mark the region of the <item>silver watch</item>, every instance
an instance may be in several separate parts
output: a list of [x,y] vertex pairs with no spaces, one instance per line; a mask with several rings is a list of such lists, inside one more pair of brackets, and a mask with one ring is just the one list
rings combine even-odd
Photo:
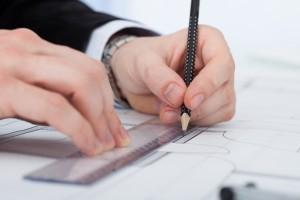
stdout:
[[136,38],[135,36],[129,35],[123,35],[115,38],[108,43],[105,48],[103,54],[102,58],[102,62],[104,63],[110,83],[111,86],[115,97],[115,102],[116,106],[120,106],[123,108],[128,108],[130,107],[127,101],[127,100],[122,97],[121,91],[117,84],[117,80],[113,71],[111,63],[111,59],[118,49],[119,49],[124,45],[130,42]]

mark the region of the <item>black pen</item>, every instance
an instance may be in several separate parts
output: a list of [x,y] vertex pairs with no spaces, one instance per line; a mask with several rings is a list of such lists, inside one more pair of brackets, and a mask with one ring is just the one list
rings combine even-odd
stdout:
[[[191,82],[192,82],[194,78],[195,68],[195,63],[197,50],[198,38],[198,22],[199,14],[200,0],[192,0],[191,6],[190,17],[188,32],[188,37],[186,55],[184,70],[184,80],[187,86],[189,86]],[[182,130],[185,131],[189,128],[188,127],[191,117],[191,110],[186,107],[185,105],[182,105],[181,112],[181,118]]]

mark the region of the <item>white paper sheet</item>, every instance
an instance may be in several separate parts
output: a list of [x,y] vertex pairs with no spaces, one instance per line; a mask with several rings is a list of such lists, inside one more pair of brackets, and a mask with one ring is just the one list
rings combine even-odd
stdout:
[[212,156],[225,159],[232,163],[235,167],[235,171],[239,171],[264,175],[277,176],[300,179],[300,103],[300,78],[294,79],[287,77],[282,78],[269,76],[270,77],[256,77],[256,80],[239,93],[238,113],[234,121],[209,128],[206,131],[184,145],[172,144],[160,149],[161,152],[192,153],[202,155]]
[[[236,118],[231,122],[211,127],[203,132],[193,133],[195,137],[187,137],[160,149],[155,153],[141,161],[135,163],[90,187],[82,187],[66,185],[59,185],[27,181],[23,179],[24,175],[76,150],[66,137],[54,130],[42,128],[33,132],[20,135],[16,135],[0,144],[0,164],[1,178],[0,182],[1,194],[6,200],[19,199],[25,196],[29,199],[99,199],[198,199],[209,199],[215,195],[218,188],[232,174],[241,173],[259,176],[280,177],[289,180],[300,181],[300,158],[299,154],[300,144],[300,78],[295,73],[291,74],[283,71],[268,75],[245,75],[242,81],[238,82],[238,102]],[[35,126],[25,122],[10,119],[0,121],[0,139],[16,131],[24,130]],[[120,117],[126,127],[130,128],[153,117],[126,110],[119,110]]]

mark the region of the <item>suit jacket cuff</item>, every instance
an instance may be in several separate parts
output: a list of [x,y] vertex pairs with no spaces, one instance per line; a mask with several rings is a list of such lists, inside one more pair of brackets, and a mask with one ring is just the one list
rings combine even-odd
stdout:
[[86,54],[91,57],[98,60],[101,60],[105,46],[111,37],[115,34],[122,31],[122,33],[130,35],[143,36],[155,36],[159,34],[157,33],[152,31],[145,26],[136,22],[130,21],[120,20],[116,20],[111,22],[110,22],[98,28],[93,31],[91,36],[86,50]]

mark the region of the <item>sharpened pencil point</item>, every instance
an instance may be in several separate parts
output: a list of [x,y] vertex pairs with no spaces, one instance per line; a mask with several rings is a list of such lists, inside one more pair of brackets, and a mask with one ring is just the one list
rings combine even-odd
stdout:
[[182,130],[185,131],[187,131],[189,125],[190,119],[190,117],[187,113],[183,113],[183,115],[181,117]]

